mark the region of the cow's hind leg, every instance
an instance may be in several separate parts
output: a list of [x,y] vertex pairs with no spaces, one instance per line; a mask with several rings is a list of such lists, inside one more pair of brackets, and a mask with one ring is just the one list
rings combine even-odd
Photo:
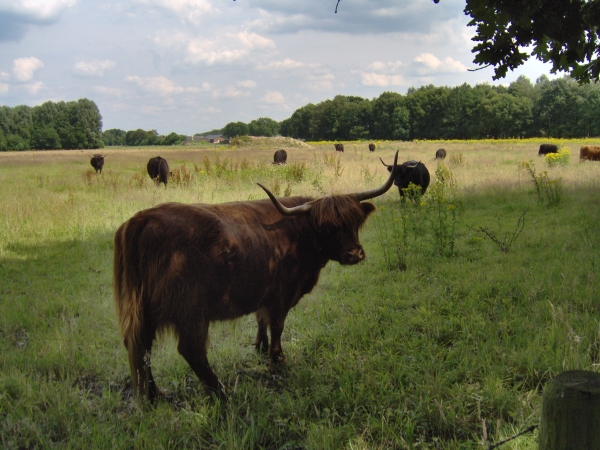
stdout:
[[153,403],[157,398],[158,390],[151,371],[151,365],[150,358],[152,345],[156,335],[156,328],[145,328],[139,340],[132,338],[125,338],[124,344],[128,351],[131,375],[132,385],[134,391],[140,398],[146,398]]
[[271,341],[269,349],[269,357],[272,363],[276,364],[285,362],[285,357],[284,357],[281,345],[281,337],[284,327],[285,319],[288,311],[281,311],[276,309],[269,311],[269,324],[271,337]]
[[267,309],[263,307],[258,310],[255,314],[258,326],[257,336],[254,345],[255,349],[260,353],[267,353],[269,346],[269,342],[267,333],[267,329],[269,325],[269,314]]
[[178,351],[183,356],[200,380],[208,390],[219,395],[225,392],[225,386],[220,382],[210,366],[207,357],[207,343],[209,323],[207,320],[200,319],[182,329],[178,327],[177,332],[179,336]]

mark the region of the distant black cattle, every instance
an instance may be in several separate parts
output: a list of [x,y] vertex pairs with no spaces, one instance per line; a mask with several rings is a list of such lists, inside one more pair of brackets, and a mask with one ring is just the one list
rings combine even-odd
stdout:
[[344,145],[342,144],[334,144],[335,148],[335,150],[340,152],[344,152]]
[[104,157],[105,155],[98,154],[94,154],[91,159],[90,163],[97,173],[99,172],[102,173],[102,169],[104,164]]
[[151,179],[153,179],[157,185],[163,183],[167,186],[169,171],[169,167],[167,161],[159,156],[152,158],[148,161],[147,168],[148,173]]
[[374,152],[375,150],[375,145],[372,143],[371,142],[368,146],[370,152]]
[[[400,195],[404,197],[404,189],[408,188],[409,184],[412,183],[417,186],[421,187],[421,193],[424,195],[430,182],[430,175],[428,170],[425,165],[418,161],[410,160],[398,166],[397,174],[393,183],[398,187]],[[392,171],[393,167],[384,163],[380,157],[382,164],[387,167],[388,171]]]
[[274,157],[274,164],[285,164],[287,160],[287,153],[285,150],[281,149],[275,152]]
[[435,159],[445,159],[447,155],[447,153],[445,149],[441,149],[437,150],[435,155]]
[[554,144],[541,144],[539,148],[538,155],[538,156],[545,155],[551,153],[558,153],[558,146]]

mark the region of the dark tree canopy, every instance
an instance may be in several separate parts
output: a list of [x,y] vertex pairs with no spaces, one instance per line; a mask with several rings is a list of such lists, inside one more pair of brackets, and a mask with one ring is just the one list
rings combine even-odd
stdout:
[[281,122],[280,135],[309,140],[371,140],[462,139],[546,137],[569,138],[600,135],[600,84],[579,84],[568,76],[550,81],[546,76],[539,77],[534,84],[526,77],[522,76],[508,86],[493,86],[486,83],[473,86],[466,84],[454,87],[428,85],[417,88],[409,88],[406,95],[393,92],[384,92],[378,97],[371,100],[358,97],[338,95],[332,99],[315,104],[310,103],[298,109],[288,118]]
[[225,125],[222,130],[222,133],[225,137],[232,138],[239,136],[243,136],[248,135],[249,131],[248,125],[242,122],[231,122]]
[[532,55],[542,61],[552,63],[552,73],[565,72],[580,83],[599,80],[600,74],[600,0],[466,0],[465,14],[472,18],[468,25],[476,27],[476,36],[472,39],[477,43],[473,49],[475,63],[481,66],[493,66],[495,70],[494,80],[505,77],[508,70],[512,70],[523,64],[531,56],[523,50],[529,46],[533,47]]

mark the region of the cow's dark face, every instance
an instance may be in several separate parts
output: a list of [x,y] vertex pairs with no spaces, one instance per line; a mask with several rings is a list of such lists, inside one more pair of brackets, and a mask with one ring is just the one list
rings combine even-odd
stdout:
[[[409,183],[409,179],[415,168],[416,167],[409,167],[401,164],[398,168],[396,176],[394,180],[394,185],[402,187],[407,187]],[[392,170],[392,166],[388,166],[387,168],[390,173]]]
[[340,225],[324,224],[319,231],[320,246],[326,258],[338,262],[343,265],[352,265],[364,260],[366,255],[362,246],[359,240],[359,230],[366,219],[375,209],[374,204],[367,202],[359,203],[362,217],[358,220],[349,221]]

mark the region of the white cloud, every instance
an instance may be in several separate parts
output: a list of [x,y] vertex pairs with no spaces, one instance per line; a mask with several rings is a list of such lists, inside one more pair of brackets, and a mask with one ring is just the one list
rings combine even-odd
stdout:
[[145,6],[156,7],[172,12],[183,21],[198,24],[202,18],[206,17],[209,13],[214,12],[213,8],[209,0],[135,0],[136,2]]
[[18,82],[23,82],[30,81],[33,77],[34,73],[38,70],[44,67],[44,65],[42,61],[34,57],[29,57],[25,58],[21,58],[13,60],[13,74]]
[[396,86],[401,86],[406,84],[404,78],[400,75],[392,75],[382,74],[371,72],[359,72],[361,80],[362,85],[367,86],[377,86],[381,87]]
[[188,62],[195,63],[203,62],[209,65],[211,65],[217,62],[231,62],[242,58],[247,53],[239,49],[230,50],[228,49],[214,49],[217,45],[215,41],[211,41],[200,39],[194,39],[187,44],[187,51],[188,55],[186,59]]
[[240,43],[246,47],[251,49],[255,49],[274,48],[275,44],[273,40],[264,37],[252,32],[244,31],[243,32],[237,33],[236,37],[239,39]]
[[366,66],[371,70],[377,72],[394,72],[403,65],[401,61],[389,62],[385,63],[380,61],[376,61]]
[[174,33],[162,30],[154,35],[153,41],[157,46],[160,53],[166,57],[176,57],[183,50],[185,61],[192,64],[203,63],[210,65],[217,63],[229,63],[249,57],[253,54],[266,51],[275,47],[275,43],[272,40],[251,32],[226,33],[218,34],[218,38],[212,39],[201,37],[193,37],[180,32]]
[[320,91],[325,90],[331,90],[333,86],[333,82],[335,78],[333,74],[324,74],[322,75],[308,75],[305,80],[305,83],[309,89]]
[[148,92],[162,96],[166,96],[175,94],[190,93],[197,93],[201,91],[201,89],[196,87],[183,87],[178,85],[174,82],[162,76],[150,78],[142,78],[138,76],[125,76],[125,81],[137,84],[139,86],[144,90]]
[[44,83],[37,81],[39,82],[34,82],[25,84],[24,86],[30,94],[34,94],[44,87]]
[[274,61],[266,65],[265,68],[270,69],[296,69],[301,68],[306,66],[313,67],[317,67],[316,63],[308,65],[291,59],[287,58],[282,61]]
[[280,104],[285,102],[284,95],[277,91],[267,91],[266,95],[261,98],[261,101],[268,104]]
[[107,60],[94,60],[87,62],[85,61],[81,61],[74,64],[74,70],[78,73],[85,75],[92,76],[103,76],[105,71],[113,68],[117,65],[115,61]]
[[101,86],[97,85],[92,87],[93,91],[103,95],[120,98],[125,97],[129,95],[129,91],[123,89]]
[[219,89],[213,89],[212,95],[215,99],[220,97],[225,98],[230,98],[245,97],[250,96],[250,93],[246,91],[242,91],[238,89],[232,85],[228,85],[223,88]]
[[254,81],[250,80],[246,80],[242,81],[236,82],[237,86],[249,89],[255,88],[257,85],[258,84]]
[[7,93],[9,89],[9,85],[5,83],[0,83],[0,94],[2,94]]
[[0,72],[0,80],[5,81],[9,80],[10,76],[8,73],[4,72]]
[[0,12],[5,12],[24,16],[28,16],[34,19],[43,20],[53,19],[55,17],[66,8],[74,6],[77,2],[77,0],[24,0],[20,1],[14,0],[0,0]]
[[413,60],[416,62],[420,63],[425,67],[419,68],[419,73],[441,72],[444,73],[458,73],[467,71],[467,67],[459,61],[455,60],[451,57],[447,57],[442,61],[430,53],[422,53]]

